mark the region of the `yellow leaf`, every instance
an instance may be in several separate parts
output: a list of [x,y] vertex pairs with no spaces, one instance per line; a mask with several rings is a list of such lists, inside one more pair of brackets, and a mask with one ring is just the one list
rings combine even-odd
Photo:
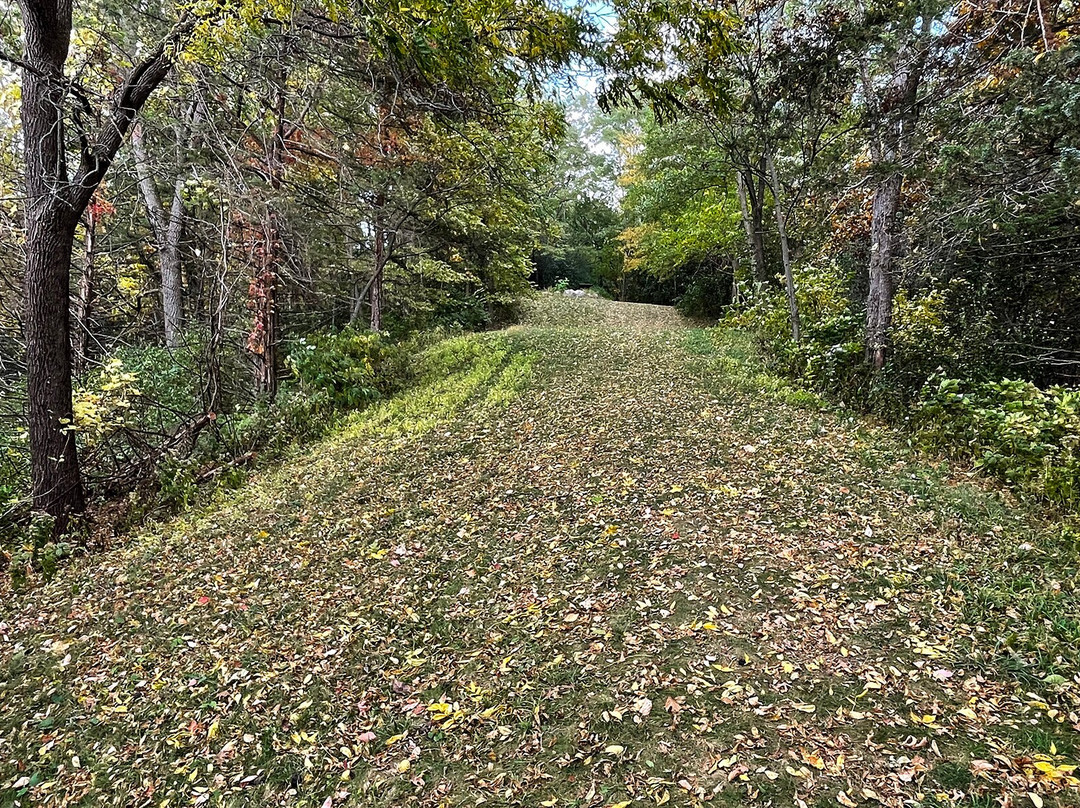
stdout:
[[407,733],[403,733],[396,735],[392,736],[386,740],[385,745],[388,747],[402,740],[406,737]]
[[1041,797],[1037,794],[1033,792],[1029,792],[1028,796],[1033,805],[1037,808],[1043,808],[1043,801]]
[[409,770],[411,764],[409,759],[407,758],[398,763],[396,768],[399,773],[403,773]]
[[615,744],[605,747],[605,753],[617,756],[622,754],[626,750],[623,746]]
[[438,720],[447,716],[452,712],[452,707],[449,703],[441,702],[435,702],[427,706],[428,711],[434,714],[434,720]]

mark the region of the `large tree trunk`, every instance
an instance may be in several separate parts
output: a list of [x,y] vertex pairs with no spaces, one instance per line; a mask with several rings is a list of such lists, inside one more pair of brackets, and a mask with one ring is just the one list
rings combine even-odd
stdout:
[[774,161],[770,155],[767,161],[774,201],[774,206],[781,248],[785,282],[785,288],[789,311],[789,316],[793,339],[797,344],[801,342],[801,322],[796,293],[787,229],[786,217],[777,173]]
[[70,516],[81,511],[85,503],[73,428],[71,352],[69,334],[69,285],[71,257],[77,221],[70,211],[59,211],[54,208],[31,213],[28,207],[26,235],[25,300],[25,330],[29,409],[29,440],[32,463],[33,507],[56,518],[56,530],[62,533]]
[[58,532],[63,530],[70,515],[83,509],[84,499],[74,434],[70,427],[73,421],[70,328],[70,282],[71,260],[80,209],[74,211],[62,198],[69,185],[64,151],[64,107],[66,94],[63,67],[68,54],[71,24],[71,4],[62,2],[23,7],[27,67],[23,70],[21,109],[26,165],[24,310],[29,411],[29,435],[33,506],[55,517]]
[[138,110],[170,71],[173,59],[196,23],[188,17],[130,73],[112,100],[111,110],[94,134],[78,128],[80,161],[75,177],[69,180],[66,157],[65,106],[70,101],[72,84],[64,76],[72,25],[72,0],[20,0],[25,53],[21,89],[21,120],[24,142],[26,202],[25,209],[26,230],[24,288],[32,494],[35,508],[54,516],[57,533],[63,531],[71,514],[85,507],[72,421],[72,374],[70,328],[70,292],[71,262],[78,220],[109,169]]
[[897,268],[902,249],[903,233],[901,198],[905,175],[904,169],[919,116],[918,94],[929,50],[929,39],[932,23],[930,15],[924,15],[914,39],[898,54],[891,81],[879,97],[875,96],[868,70],[863,71],[864,90],[872,106],[873,122],[871,149],[879,178],[875,188],[871,222],[871,244],[868,277],[869,284],[865,336],[866,361],[878,370],[884,367],[888,355]]
[[871,226],[871,250],[869,270],[869,289],[867,301],[866,344],[867,361],[879,370],[884,366],[888,347],[895,285],[893,274],[901,239],[899,213],[903,175],[898,171],[886,176],[875,189]]

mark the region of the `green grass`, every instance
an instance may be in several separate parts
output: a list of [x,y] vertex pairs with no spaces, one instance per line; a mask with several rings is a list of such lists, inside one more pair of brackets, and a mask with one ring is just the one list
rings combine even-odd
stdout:
[[546,297],[540,323],[495,334],[455,338],[424,349],[415,387],[352,418],[338,433],[234,491],[109,553],[76,562],[51,583],[0,609],[0,805],[120,805],[457,806],[763,805],[873,803],[864,787],[890,805],[985,805],[1007,794],[1034,792],[1048,805],[1076,805],[1076,651],[1065,646],[1076,613],[1061,525],[914,455],[893,433],[834,411],[768,375],[743,337],[686,329],[674,313],[610,304],[593,320],[578,321],[577,301]]

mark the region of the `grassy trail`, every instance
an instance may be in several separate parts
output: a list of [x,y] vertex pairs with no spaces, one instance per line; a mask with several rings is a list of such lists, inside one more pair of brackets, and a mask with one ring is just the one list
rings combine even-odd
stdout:
[[421,385],[359,417],[346,430],[220,503],[80,566],[0,612],[0,805],[580,806],[727,805],[1077,805],[1078,701],[1075,592],[1049,525],[1013,509],[1001,496],[917,461],[886,431],[833,414],[761,372],[743,340],[688,329],[670,310],[548,297],[535,304],[527,324],[498,334],[454,339],[429,352]]

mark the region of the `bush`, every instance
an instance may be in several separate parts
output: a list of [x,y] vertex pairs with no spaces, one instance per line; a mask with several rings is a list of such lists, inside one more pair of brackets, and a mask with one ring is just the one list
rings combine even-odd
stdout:
[[996,382],[972,383],[950,378],[936,377],[927,382],[922,399],[915,409],[915,422],[922,446],[950,454],[971,457],[979,467],[1020,489],[1068,507],[1080,504],[1080,390],[1056,386],[1043,391],[1027,381],[1007,380]]
[[[850,303],[835,270],[806,267],[796,276],[804,338],[798,347],[791,339],[786,303],[779,289],[760,295],[749,308],[727,321],[753,330],[780,371],[806,380],[815,388],[856,408],[874,411],[896,422],[908,422],[922,448],[974,461],[978,467],[1021,491],[1071,508],[1080,503],[1080,390],[1058,386],[1043,390],[1029,381],[993,380],[994,364],[974,357],[972,344],[986,341],[977,329],[974,338],[949,321],[949,296],[955,289],[928,289],[916,297],[901,291],[894,302],[893,353],[884,371],[873,373],[863,358],[863,315]],[[953,377],[961,373],[972,375],[965,381]]]
[[401,349],[386,344],[379,335],[347,329],[337,333],[318,334],[301,338],[293,343],[288,353],[287,363],[294,376],[296,391],[309,402],[313,410],[349,410],[358,408],[393,391],[400,382],[404,364]]
[[796,278],[802,333],[802,344],[796,345],[792,339],[787,302],[782,289],[770,289],[759,292],[749,308],[728,318],[727,323],[751,329],[764,345],[767,354],[780,372],[806,380],[816,389],[857,408],[866,408],[872,396],[871,375],[865,363],[862,342],[862,318],[853,307],[834,269],[808,266],[798,270]]
[[675,305],[679,312],[688,317],[716,321],[723,315],[731,300],[731,277],[701,273],[691,281],[685,292],[680,296]]
[[0,421],[0,531],[3,530],[2,514],[10,507],[25,496],[29,481],[29,460],[27,448],[28,438],[22,425],[10,422]]

